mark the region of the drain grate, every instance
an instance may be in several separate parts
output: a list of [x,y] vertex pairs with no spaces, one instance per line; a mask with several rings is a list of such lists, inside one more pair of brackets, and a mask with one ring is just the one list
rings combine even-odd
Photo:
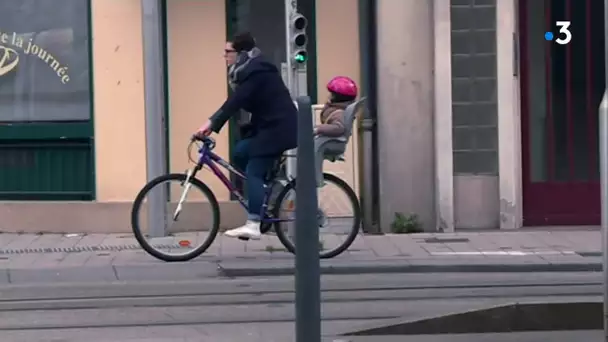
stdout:
[[[140,246],[136,244],[129,244],[125,245],[110,245],[88,246],[79,246],[59,248],[52,247],[48,248],[35,248],[13,249],[0,249],[0,255],[25,254],[37,254],[60,253],[72,253],[95,252],[109,251],[114,252],[134,250],[141,250]],[[183,249],[189,247],[183,247],[178,244],[171,245],[167,244],[163,244],[159,245],[153,245],[154,248],[159,249]]]

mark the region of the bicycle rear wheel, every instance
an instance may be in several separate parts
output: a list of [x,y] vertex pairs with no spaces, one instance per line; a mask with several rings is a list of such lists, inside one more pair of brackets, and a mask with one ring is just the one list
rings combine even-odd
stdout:
[[[137,196],[133,204],[131,215],[131,223],[133,232],[137,241],[146,252],[161,260],[169,262],[190,260],[205,252],[213,242],[219,231],[220,216],[219,205],[213,193],[206,185],[196,178],[190,178],[188,183],[186,183],[187,174],[167,174],[154,179],[144,186]],[[152,216],[148,215],[149,201],[147,196],[156,192],[163,192],[168,199],[162,209],[167,222],[165,231],[154,231],[149,223]]]
[[[317,213],[317,227],[310,227],[320,229],[319,234],[320,239],[319,243],[320,259],[332,258],[346,251],[356,239],[361,222],[361,212],[357,196],[350,186],[340,178],[330,174],[323,174],[324,180],[324,186],[318,190],[319,207]],[[296,253],[295,236],[295,191],[296,179],[287,184],[277,197],[273,212],[274,217],[285,219],[290,219],[290,221],[277,222],[274,227],[278,238],[288,251],[292,253]]]

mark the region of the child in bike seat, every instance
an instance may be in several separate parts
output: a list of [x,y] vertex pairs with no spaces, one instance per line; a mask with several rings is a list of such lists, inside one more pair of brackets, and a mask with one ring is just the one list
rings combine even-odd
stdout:
[[325,105],[320,114],[320,119],[321,123],[315,127],[313,132],[316,137],[342,137],[346,132],[346,125],[344,116],[346,107],[354,102],[358,93],[358,89],[356,84],[351,78],[343,76],[337,76],[330,80],[327,85],[327,89],[329,92],[328,100]]
[[329,93],[328,99],[320,114],[320,124],[314,127],[313,132],[315,136],[314,140],[315,148],[315,170],[318,188],[324,186],[323,175],[323,166],[324,160],[328,160],[335,161],[340,159],[344,153],[346,148],[346,143],[331,138],[336,138],[345,137],[347,130],[347,125],[353,124],[345,121],[345,109],[354,102],[358,94],[357,84],[350,78],[343,76],[337,76],[330,80],[327,85],[327,89]]

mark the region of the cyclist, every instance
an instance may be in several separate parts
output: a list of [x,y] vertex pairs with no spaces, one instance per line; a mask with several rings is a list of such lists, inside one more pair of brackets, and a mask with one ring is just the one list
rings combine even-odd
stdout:
[[347,106],[353,103],[357,96],[358,92],[357,85],[351,78],[343,76],[337,76],[330,80],[327,85],[327,89],[329,93],[328,99],[323,109],[320,114],[321,124],[314,127],[314,133],[316,136],[339,137],[345,134],[346,130],[344,119],[344,113]]
[[246,223],[242,226],[225,232],[225,236],[253,239],[259,239],[261,235],[260,228],[260,214],[263,203],[265,177],[277,159],[286,151],[297,147],[297,110],[276,66],[267,60],[256,46],[254,38],[248,33],[236,34],[231,45],[238,55],[236,60],[229,70],[229,77],[234,89],[222,106],[199,129],[194,135],[200,137],[219,132],[226,122],[241,109],[251,113],[251,136],[238,142],[235,148],[238,153],[237,163],[244,169],[247,176],[247,193],[249,208]]
[[231,41],[227,41],[225,45],[223,57],[224,57],[226,64],[228,68],[233,65],[236,59],[237,54],[233,47],[232,43]]

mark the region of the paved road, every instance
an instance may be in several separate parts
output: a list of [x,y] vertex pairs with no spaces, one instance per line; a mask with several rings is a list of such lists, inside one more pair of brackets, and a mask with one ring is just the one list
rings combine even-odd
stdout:
[[[292,277],[278,276],[269,278],[220,278],[195,281],[153,282],[129,282],[61,284],[7,285],[0,287],[0,332],[2,342],[32,341],[45,341],[156,342],[205,341],[221,342],[248,341],[254,342],[293,341],[294,298]],[[601,277],[599,273],[496,273],[470,274],[464,273],[422,274],[330,275],[323,276],[323,331],[328,336],[387,319],[402,317],[412,319],[506,303],[545,300],[601,300]]]

